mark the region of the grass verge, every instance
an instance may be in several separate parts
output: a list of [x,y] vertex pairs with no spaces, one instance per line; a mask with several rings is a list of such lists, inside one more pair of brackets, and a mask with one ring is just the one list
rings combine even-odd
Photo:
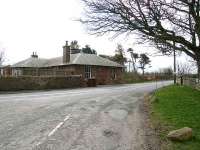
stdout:
[[[155,128],[158,129],[161,139],[167,146],[163,149],[176,150],[199,150],[200,148],[200,91],[194,89],[189,87],[181,86],[176,86],[172,85],[174,86],[170,86],[157,90],[151,99],[151,119]],[[172,130],[178,129],[187,126],[192,128],[194,133],[194,137],[192,140],[185,142],[171,142],[166,139],[166,136],[169,131]]]

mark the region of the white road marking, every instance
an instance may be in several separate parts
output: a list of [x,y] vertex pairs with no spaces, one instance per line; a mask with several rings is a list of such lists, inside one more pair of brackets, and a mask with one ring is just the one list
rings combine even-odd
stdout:
[[64,123],[65,122],[60,122],[48,135],[48,137],[52,136]]
[[70,115],[69,115],[65,117],[64,121],[59,123],[48,135],[48,137],[52,136],[62,125],[63,127],[63,125],[70,117]]
[[68,120],[70,116],[69,115],[65,117],[64,122]]
[[[37,143],[36,146],[40,146],[48,137],[50,137],[55,134],[56,131],[63,126],[66,121],[70,118],[70,115],[69,115],[65,117],[65,119],[61,122],[49,133],[45,139]],[[42,143],[42,141],[43,141],[43,142]]]

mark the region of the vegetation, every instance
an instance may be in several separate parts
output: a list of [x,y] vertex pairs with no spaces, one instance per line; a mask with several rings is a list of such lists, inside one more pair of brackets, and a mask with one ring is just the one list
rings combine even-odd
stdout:
[[78,41],[74,40],[75,41],[71,41],[70,46],[71,49],[79,49],[80,45],[79,47]]
[[150,62],[151,62],[149,57],[145,54],[140,54],[139,67],[142,71],[143,76],[144,76],[145,70],[147,65],[149,65],[150,68]]
[[157,74],[170,78],[173,76],[173,69],[171,67],[168,67],[160,69],[158,73]]
[[[147,55],[147,54],[142,53],[142,54],[135,53],[133,49],[131,48],[130,48],[126,51],[130,53],[131,60],[130,60],[127,62],[132,63],[133,71],[133,72],[137,74],[138,73],[137,69],[138,71],[138,68],[142,70],[142,71],[143,77],[145,73],[145,69],[147,69],[147,67],[151,67],[150,64],[151,60],[150,59]],[[131,70],[130,67],[130,63],[129,65],[129,71]]]
[[130,53],[132,65],[133,65],[133,69],[136,74],[137,72],[137,65],[136,67],[137,60],[139,57],[140,56],[136,53],[133,52],[135,51],[131,48],[130,48],[126,51]]
[[125,83],[129,84],[130,82],[130,84],[133,83],[138,83],[151,81],[160,80],[165,80],[169,78],[165,78],[161,76],[157,76],[157,78],[155,78],[155,74],[149,74],[144,76],[140,74],[132,72],[124,72],[122,78],[122,82]]
[[122,45],[120,44],[118,44],[116,50],[115,49],[115,54],[112,59],[112,60],[120,64],[124,65],[127,60],[125,56],[125,51]]
[[89,45],[86,45],[83,49],[82,47],[82,52],[88,54],[97,54],[96,50],[92,49]]
[[[86,46],[82,48],[81,51],[82,52],[88,54],[97,54],[96,50],[92,49],[89,45],[84,45]],[[75,41],[71,41],[70,46],[71,49],[80,49],[80,47],[77,40],[73,40]]]
[[111,33],[117,36],[121,34],[126,34],[128,35],[133,34],[139,36],[138,41],[144,43],[148,42],[159,49],[163,54],[171,54],[174,48],[178,51],[183,52],[194,59],[197,62],[199,70],[198,72],[200,73],[200,0],[111,0],[82,0],[86,6],[85,8],[86,12],[85,18],[81,18],[81,22],[87,25],[90,31],[94,34],[103,35],[107,33]]
[[152,116],[154,123],[161,125],[161,130],[160,134],[163,140],[165,139],[166,135],[169,131],[170,130],[178,129],[186,126],[192,128],[194,132],[195,136],[194,137],[191,141],[184,142],[182,143],[178,142],[174,142],[169,145],[171,145],[170,150],[174,149],[175,150],[199,150],[200,144],[200,95],[200,91],[193,89],[189,87],[178,86],[172,85],[174,86],[169,86],[159,90],[155,93],[152,104]]
[[127,58],[125,56],[125,51],[122,45],[120,44],[118,44],[116,50],[115,51],[115,55],[113,56],[103,55],[99,55],[100,57],[108,59],[112,61],[114,61],[118,63],[123,65],[127,62]]
[[195,69],[196,71],[196,67],[194,63],[189,61],[186,63],[177,62],[177,71],[178,75],[182,75],[186,76],[191,75],[194,71]]
[[142,78],[139,74],[137,74],[130,72],[126,72],[123,74],[122,80],[125,84],[126,83],[130,84],[128,83],[132,84],[130,83],[136,83],[145,82],[146,80]]

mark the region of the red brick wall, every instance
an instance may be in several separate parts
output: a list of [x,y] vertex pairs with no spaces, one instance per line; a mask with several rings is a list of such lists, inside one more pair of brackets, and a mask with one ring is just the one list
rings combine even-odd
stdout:
[[[122,69],[120,68],[104,67],[103,67],[99,66],[101,67],[96,67],[96,77],[95,75],[98,84],[113,84],[111,83],[119,82],[121,80],[122,74]],[[114,68],[116,73],[116,77],[115,79],[113,78],[112,71]]]
[[[121,81],[122,75],[122,68],[105,67],[103,66],[92,66],[92,77],[96,79],[98,85],[99,84],[106,84],[119,83]],[[74,65],[72,66],[63,66],[62,69],[65,70],[66,70],[66,74],[68,75],[72,75],[71,72],[67,71],[68,69],[73,70],[73,74],[76,75],[82,75],[83,78],[85,78],[85,66],[83,65]],[[115,69],[116,74],[116,78],[114,79],[112,79],[112,69]]]
[[[99,84],[107,84],[118,83],[121,81],[122,75],[122,68],[107,67],[103,66],[92,66],[92,77],[96,79],[98,85]],[[38,74],[38,76],[60,76],[77,75],[82,75],[83,78],[85,78],[85,66],[83,65],[68,65],[66,66],[59,66],[48,68],[40,68]],[[114,80],[112,77],[112,70],[115,69],[116,74],[116,78]],[[32,73],[29,70],[26,75],[29,76],[27,75],[31,76]],[[24,71],[25,73],[25,70]]]

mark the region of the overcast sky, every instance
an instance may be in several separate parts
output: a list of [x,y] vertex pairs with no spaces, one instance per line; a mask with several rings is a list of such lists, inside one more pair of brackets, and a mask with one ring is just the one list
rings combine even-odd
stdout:
[[[125,48],[132,47],[138,52],[148,51],[152,51],[153,48],[147,46],[141,45],[139,46],[134,44],[134,38],[129,38],[122,37],[112,40],[107,36],[99,37],[93,36],[88,34],[85,28],[81,23],[74,21],[75,19],[80,18],[83,14],[83,7],[80,0],[0,0],[0,48],[3,48],[5,50],[6,60],[5,64],[12,64],[21,60],[25,59],[29,57],[33,51],[36,51],[41,58],[48,58],[60,56],[62,55],[62,47],[65,43],[65,41],[78,40],[81,46],[88,44],[93,48],[97,50],[98,54],[102,54],[113,55],[116,47],[117,43],[121,43]],[[152,68],[149,70],[156,70],[163,67],[172,66],[173,62],[172,57],[153,57],[152,60]]]

